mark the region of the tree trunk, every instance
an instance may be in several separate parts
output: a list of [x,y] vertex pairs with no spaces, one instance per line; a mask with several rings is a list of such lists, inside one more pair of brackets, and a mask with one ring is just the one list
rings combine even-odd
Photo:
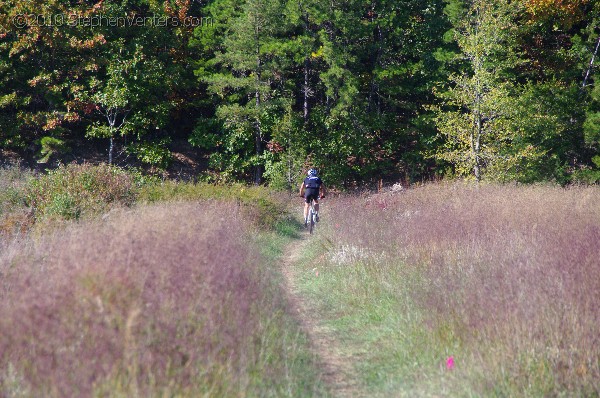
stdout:
[[[381,56],[382,52],[383,40],[383,35],[380,24],[377,24],[376,29],[377,34],[376,45],[376,53],[374,59],[373,67],[371,73],[372,74],[370,87],[368,99],[368,109],[370,113],[373,108],[373,102],[375,102],[377,114],[380,115],[381,113],[381,105],[379,95],[379,87],[376,81],[375,76],[375,71],[380,63]],[[372,23],[375,18],[375,4],[371,4],[371,13],[370,22]]]
[[113,160],[114,142],[114,138],[112,135],[109,139],[109,151],[108,158],[109,156],[108,163],[111,164],[112,164]]
[[309,61],[308,57],[307,57],[304,62],[304,82],[303,93],[304,97],[303,110],[303,114],[304,124],[306,125],[308,122],[309,110],[308,106],[309,86]]
[[289,148],[288,150],[287,159],[287,183],[290,194],[292,194],[293,190],[293,182],[292,175],[293,171],[292,169],[293,165],[293,161],[292,156],[289,152]]
[[[256,65],[257,69],[256,76],[256,80],[255,103],[256,107],[255,132],[254,131],[255,139],[255,147],[256,155],[258,156],[262,155],[263,150],[262,145],[262,132],[259,112],[261,103],[260,92],[261,75],[260,70],[261,66],[260,53],[260,44],[258,30],[256,33]],[[260,185],[262,181],[262,173],[263,175],[262,165],[256,164],[254,172],[254,185]]]
[[473,146],[474,158],[475,162],[474,163],[474,174],[477,182],[480,182],[481,178],[480,152],[480,144],[481,138],[482,124],[481,115],[477,114],[477,128]]
[[589,65],[584,78],[582,86],[582,89],[586,87],[587,83],[587,81],[590,75],[593,68],[594,61],[600,47],[600,35],[599,37],[596,46]]
[[[255,128],[255,145],[256,153],[259,157],[263,153],[262,147],[262,141],[260,121],[257,116]],[[262,181],[263,168],[261,164],[257,164],[255,167],[254,176],[254,185],[260,185]]]
[[[308,54],[304,61],[304,75],[303,98],[304,99],[303,106],[303,115],[304,125],[306,126],[308,122],[309,113],[309,109],[308,100],[310,94],[309,81],[309,76],[310,60]],[[310,29],[308,13],[305,9],[304,11],[301,2],[300,4],[300,12],[302,13],[304,21],[304,31],[308,34]]]
[[[258,156],[262,155],[263,150],[262,145],[262,131],[261,127],[260,118],[257,113],[255,123],[255,147],[256,155]],[[262,181],[262,165],[258,164],[255,166],[254,179],[254,185],[260,185]],[[260,107],[260,94],[258,89],[255,94],[256,98],[256,104],[257,112]]]

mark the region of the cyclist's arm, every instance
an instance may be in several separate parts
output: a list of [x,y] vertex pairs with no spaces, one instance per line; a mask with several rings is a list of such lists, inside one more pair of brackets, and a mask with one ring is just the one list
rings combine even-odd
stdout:
[[300,196],[304,197],[305,186],[304,182],[303,182],[300,187]]
[[325,197],[327,193],[326,190],[325,186],[323,183],[321,186],[321,197]]

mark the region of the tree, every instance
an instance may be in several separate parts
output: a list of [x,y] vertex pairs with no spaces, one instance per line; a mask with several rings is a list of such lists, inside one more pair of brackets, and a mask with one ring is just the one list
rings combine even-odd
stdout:
[[457,31],[457,41],[469,69],[463,74],[452,74],[451,79],[452,87],[440,94],[443,105],[437,109],[436,123],[440,132],[446,139],[446,144],[434,155],[439,159],[451,162],[459,175],[473,175],[477,181],[481,180],[485,167],[499,169],[509,166],[518,157],[537,156],[535,152],[525,150],[513,153],[511,146],[515,140],[517,132],[510,129],[507,122],[511,116],[512,99],[516,97],[518,92],[517,87],[511,81],[509,71],[520,63],[513,44],[517,27],[515,20],[520,11],[518,3],[505,1],[491,3],[483,0],[474,0],[463,23]]
[[[168,142],[168,137],[160,137],[158,133],[168,124],[171,110],[176,106],[176,97],[173,93],[182,78],[181,68],[169,51],[178,42],[168,27],[159,27],[141,24],[134,26],[105,27],[106,43],[94,61],[94,68],[85,77],[74,94],[74,102],[90,122],[86,129],[86,136],[92,138],[105,138],[109,140],[108,155],[108,162],[112,164],[115,159],[115,146],[117,139],[123,144],[121,153],[133,153],[140,161],[156,166],[164,166],[171,154],[164,147]],[[109,4],[102,7],[103,17],[120,16],[124,11],[123,5]],[[149,9],[139,11],[144,15],[157,15]],[[154,156],[148,156],[148,151],[153,152]]]
[[79,116],[68,104],[69,86],[76,84],[79,68],[85,64],[74,49],[77,43],[83,43],[89,49],[102,45],[102,36],[69,24],[59,24],[58,16],[66,16],[77,17],[87,10],[89,6],[80,4],[69,7],[64,2],[56,0],[43,1],[34,0],[26,2],[12,1],[0,2],[0,144],[5,147],[17,148],[31,150],[33,142],[40,142],[43,137],[50,137],[43,142],[55,142],[55,148],[62,147],[60,143],[72,125],[79,121]]
[[[187,39],[187,29],[175,25],[156,26],[151,23],[129,25],[124,15],[132,22],[136,18],[168,16],[182,19],[190,8],[189,1],[178,1],[173,6],[152,0],[113,2],[80,2],[76,4],[57,0],[44,1],[33,0],[29,2],[8,1],[0,3],[0,113],[0,139],[3,145],[28,149],[41,144],[44,160],[65,146],[60,141],[83,138],[85,131],[88,137],[107,137],[111,143],[108,157],[112,161],[114,140],[122,134],[129,135],[136,144],[129,149],[141,148],[148,143],[152,148],[159,142],[166,142],[161,127],[166,126],[172,109],[181,108],[193,75],[182,55]],[[92,27],[86,22],[94,19],[103,23]],[[116,24],[107,22],[109,18],[120,21]],[[119,127],[124,118],[127,122]]]
[[448,26],[443,10],[443,3],[412,0],[400,4],[395,1],[351,1],[340,3],[321,1],[311,9],[313,22],[317,25],[320,48],[314,55],[313,63],[319,67],[319,82],[313,86],[318,88],[314,97],[319,100],[314,106],[310,125],[314,131],[311,150],[317,163],[327,165],[326,177],[352,184],[356,181],[379,179],[383,175],[413,174],[413,169],[421,169],[416,160],[409,165],[404,159],[420,157],[420,141],[425,134],[417,125],[424,104],[430,104],[432,79],[440,76],[440,64],[434,55],[436,49],[443,45],[441,37]]
[[88,129],[87,134],[89,137],[102,138],[108,138],[110,143],[108,153],[108,163],[113,164],[114,144],[114,140],[117,134],[123,136],[131,131],[131,126],[127,122],[127,118],[132,109],[134,98],[134,94],[128,84],[125,76],[127,68],[122,62],[118,61],[108,66],[107,78],[104,82],[94,81],[92,90],[97,90],[91,95],[90,99],[98,113],[103,117],[106,124],[99,122],[92,124]]
[[263,150],[277,115],[282,115],[289,104],[286,95],[284,76],[286,47],[283,38],[288,26],[284,17],[284,4],[278,1],[249,0],[242,7],[240,14],[234,18],[231,26],[223,42],[223,50],[216,54],[213,63],[216,67],[213,73],[202,76],[202,80],[208,84],[210,91],[225,100],[216,109],[216,117],[223,123],[222,140],[225,152],[220,154],[221,158],[228,155],[238,172],[249,166],[253,167],[253,180],[256,185],[262,182],[264,167]]

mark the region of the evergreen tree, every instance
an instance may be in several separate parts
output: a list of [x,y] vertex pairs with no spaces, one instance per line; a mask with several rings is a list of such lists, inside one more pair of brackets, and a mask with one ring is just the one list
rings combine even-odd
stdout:
[[214,72],[201,77],[209,85],[209,90],[223,100],[216,110],[216,117],[223,124],[217,140],[224,147],[223,152],[218,154],[230,171],[242,172],[250,166],[254,167],[253,180],[256,185],[262,183],[264,168],[264,152],[265,144],[269,139],[274,124],[291,104],[284,73],[287,61],[286,54],[285,35],[289,28],[284,15],[284,4],[278,1],[250,0],[245,3],[236,17],[231,20],[232,24],[223,40],[222,51],[217,52],[212,62],[215,66]]

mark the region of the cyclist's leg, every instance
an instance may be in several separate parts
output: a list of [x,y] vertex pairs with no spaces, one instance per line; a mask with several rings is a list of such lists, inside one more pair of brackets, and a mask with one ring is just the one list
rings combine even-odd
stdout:
[[310,200],[308,195],[305,195],[305,199],[304,212],[304,221],[305,225],[308,218],[308,210],[310,206]]

